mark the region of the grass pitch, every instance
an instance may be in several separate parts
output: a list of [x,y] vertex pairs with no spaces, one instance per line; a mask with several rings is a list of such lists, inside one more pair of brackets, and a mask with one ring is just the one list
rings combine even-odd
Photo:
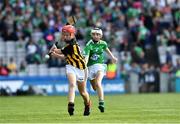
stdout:
[[80,96],[76,96],[75,107],[75,116],[69,116],[67,112],[67,96],[48,96],[44,97],[42,96],[8,97],[0,97],[0,123],[7,123],[5,122],[12,123],[43,123],[75,123],[73,122],[80,123],[180,123],[180,94],[138,94],[134,95],[105,95],[105,113],[100,113],[97,107],[98,105],[98,101],[97,96],[91,96],[92,101],[93,103],[92,108],[91,115],[87,117],[83,116],[83,101]]

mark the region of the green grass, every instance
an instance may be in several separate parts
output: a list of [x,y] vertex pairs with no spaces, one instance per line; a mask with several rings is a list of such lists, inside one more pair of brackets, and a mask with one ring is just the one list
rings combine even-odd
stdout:
[[76,97],[75,106],[75,116],[69,116],[67,112],[67,96],[49,96],[45,97],[41,96],[19,97],[0,97],[0,123],[4,123],[7,122],[12,123],[21,122],[23,123],[28,122],[35,123],[33,122],[44,123],[70,123],[74,122],[81,123],[105,123],[103,122],[110,123],[180,123],[180,94],[143,94],[139,95],[138,94],[134,95],[105,95],[105,104],[106,108],[105,113],[100,113],[97,107],[98,105],[97,96],[90,96],[93,102],[91,114],[90,116],[86,117],[83,116],[83,107],[84,109],[82,98],[79,96]]

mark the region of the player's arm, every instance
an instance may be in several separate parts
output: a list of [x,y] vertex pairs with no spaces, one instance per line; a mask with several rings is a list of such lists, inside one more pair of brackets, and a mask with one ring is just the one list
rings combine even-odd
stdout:
[[107,54],[111,57],[113,63],[117,63],[117,59],[118,60],[112,53],[109,49],[108,46],[105,50]]
[[65,55],[63,53],[61,49],[56,48],[55,47],[52,51],[51,55],[54,57],[62,59],[65,59]]
[[62,49],[55,48],[51,51],[54,52],[57,54],[63,54],[61,50]]
[[50,54],[54,57],[61,59],[65,59],[65,58],[64,54],[60,53],[53,52]]
[[50,49],[48,53],[48,55],[52,55],[50,54],[55,50],[53,49],[57,49],[57,48],[56,44],[53,44],[53,45]]

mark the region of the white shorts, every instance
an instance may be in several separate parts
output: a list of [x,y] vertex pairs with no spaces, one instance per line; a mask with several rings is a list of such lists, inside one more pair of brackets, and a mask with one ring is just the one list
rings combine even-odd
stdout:
[[71,73],[75,75],[76,75],[76,81],[77,81],[81,82],[86,81],[87,77],[87,69],[82,70],[71,65],[66,65],[66,74]]
[[88,67],[88,76],[89,80],[93,80],[96,76],[98,72],[99,71],[103,72],[105,76],[106,74],[107,65],[105,64],[95,64]]

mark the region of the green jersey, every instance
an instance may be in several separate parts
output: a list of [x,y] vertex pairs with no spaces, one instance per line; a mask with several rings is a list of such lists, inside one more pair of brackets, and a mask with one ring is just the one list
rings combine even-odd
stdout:
[[85,56],[89,56],[89,58],[87,66],[91,66],[91,65],[99,63],[102,64],[104,63],[104,53],[103,53],[104,51],[107,47],[107,43],[105,41],[101,40],[99,42],[95,43],[91,40],[86,44],[86,45],[84,49],[84,54]]

